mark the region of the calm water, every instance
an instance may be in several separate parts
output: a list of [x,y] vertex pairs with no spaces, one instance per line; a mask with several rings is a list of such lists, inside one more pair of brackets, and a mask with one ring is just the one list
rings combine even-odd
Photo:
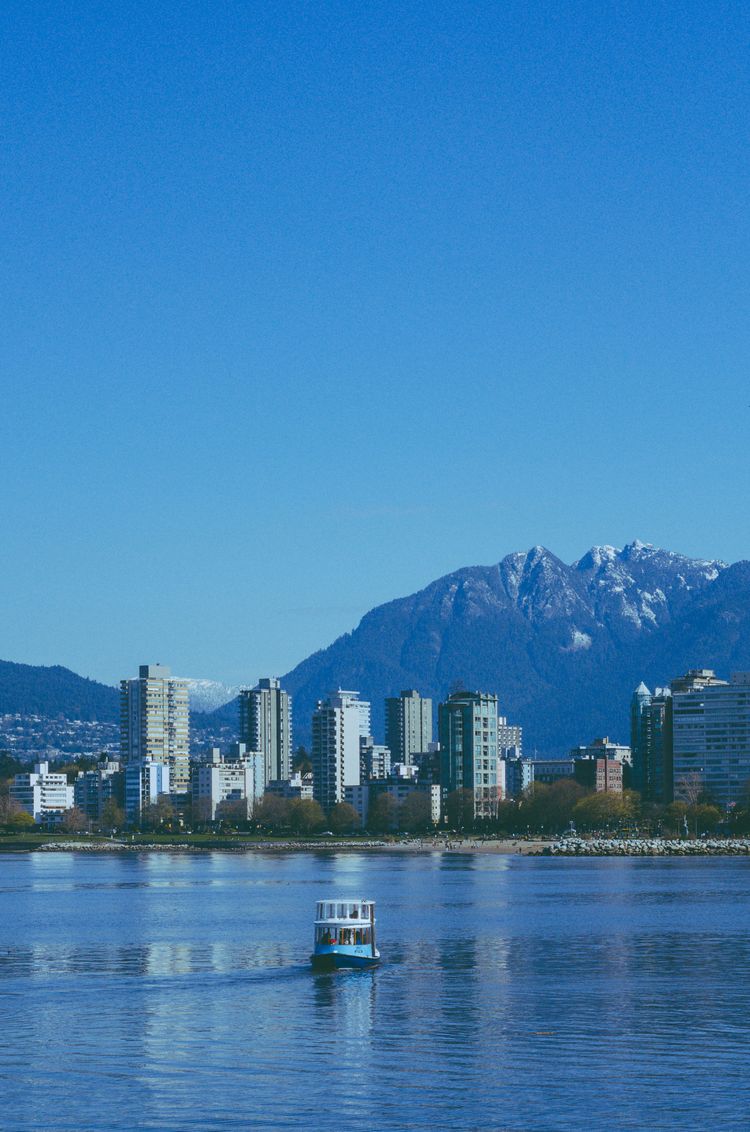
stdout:
[[[730,860],[569,860],[457,855],[215,855],[0,855],[0,1128],[45,1130],[286,1128],[377,1129],[746,1129],[750,1104],[748,1039],[750,1035],[749,862]],[[314,975],[308,967],[314,899],[328,893],[376,898],[384,964],[377,971]]]

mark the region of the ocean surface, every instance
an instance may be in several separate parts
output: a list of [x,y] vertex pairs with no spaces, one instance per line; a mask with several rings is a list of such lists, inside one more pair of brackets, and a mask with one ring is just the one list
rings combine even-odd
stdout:
[[[599,1129],[747,1129],[750,1121],[750,861],[726,859],[543,859],[477,854],[216,854],[0,854],[0,1129],[17,1130],[408,1129],[594,1130]],[[308,966],[315,898],[333,894],[376,899],[382,966],[374,971],[314,974]]]

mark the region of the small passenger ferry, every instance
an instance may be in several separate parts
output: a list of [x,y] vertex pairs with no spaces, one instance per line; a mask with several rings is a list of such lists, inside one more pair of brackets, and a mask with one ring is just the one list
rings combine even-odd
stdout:
[[322,900],[317,902],[316,909],[314,949],[311,959],[313,966],[320,968],[361,968],[373,966],[379,962],[380,954],[375,945],[375,906],[373,901],[361,900],[354,901]]

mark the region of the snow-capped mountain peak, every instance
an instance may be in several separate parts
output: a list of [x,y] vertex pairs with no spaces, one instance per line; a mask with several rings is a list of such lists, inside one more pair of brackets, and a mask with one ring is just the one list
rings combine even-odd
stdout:
[[190,706],[191,711],[206,712],[213,711],[234,699],[239,694],[240,686],[229,686],[217,681],[207,679],[182,677],[187,681]]

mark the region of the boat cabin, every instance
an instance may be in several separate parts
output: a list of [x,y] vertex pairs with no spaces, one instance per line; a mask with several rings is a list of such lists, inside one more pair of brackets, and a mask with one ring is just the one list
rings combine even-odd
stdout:
[[375,946],[375,921],[373,901],[362,901],[321,900],[316,903],[316,910],[313,961],[321,965],[327,963],[337,966],[357,966],[370,965],[379,959],[379,953]]
[[316,906],[315,945],[334,946],[370,946],[372,942],[372,921],[373,903],[369,901],[319,901]]

